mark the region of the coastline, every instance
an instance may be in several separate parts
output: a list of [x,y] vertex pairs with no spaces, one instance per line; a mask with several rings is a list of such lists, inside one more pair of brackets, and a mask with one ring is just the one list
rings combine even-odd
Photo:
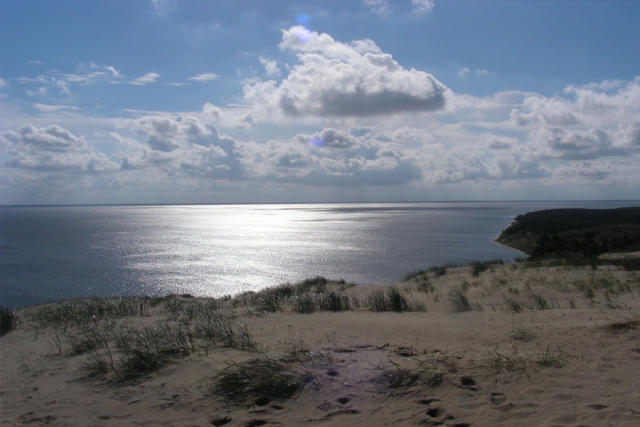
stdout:
[[[212,312],[239,334],[246,331],[245,347],[194,338],[191,350],[152,371],[122,381],[113,371],[89,380],[81,373],[93,354],[105,354],[105,348],[75,354],[73,340],[83,336],[80,326],[28,318],[27,313],[63,303],[21,309],[18,327],[2,336],[2,407],[0,417],[6,425],[38,424],[59,425],[297,425],[311,422],[321,425],[446,425],[450,426],[539,425],[592,425],[608,422],[619,427],[640,425],[637,385],[640,381],[640,301],[640,279],[637,271],[625,271],[618,266],[581,267],[524,263],[491,264],[476,274],[471,267],[448,268],[442,276],[434,270],[408,281],[374,288],[312,279],[304,286],[248,294],[223,301],[185,296],[173,296],[136,306],[136,315],[110,316],[95,321],[102,325],[120,325],[111,331],[183,326],[194,332]],[[253,366],[258,359],[282,367],[298,386],[290,397],[275,396],[266,387],[233,399],[219,391],[223,375]],[[402,312],[372,310],[375,290],[388,294],[395,288],[408,304]],[[324,297],[343,294],[350,298],[350,309],[335,313],[318,305]],[[297,312],[304,297],[317,306],[310,315]],[[110,343],[114,358],[123,357],[114,340]],[[194,307],[208,307],[198,315]]]

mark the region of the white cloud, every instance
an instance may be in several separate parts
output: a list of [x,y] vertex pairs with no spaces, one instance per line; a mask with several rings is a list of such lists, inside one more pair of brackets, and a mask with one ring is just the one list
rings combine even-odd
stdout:
[[7,85],[6,80],[2,79],[1,77],[0,80],[0,89],[6,86]]
[[269,76],[275,75],[279,75],[281,72],[277,65],[277,61],[273,60],[269,60],[264,58],[261,56],[259,57],[259,61],[265,68],[265,70]]
[[49,105],[37,103],[34,103],[33,106],[39,110],[46,113],[50,113],[66,109],[77,110],[79,109],[76,107],[71,106],[55,105]]
[[362,3],[363,5],[368,7],[375,13],[381,15],[389,15],[392,11],[388,0],[363,0]]
[[459,77],[464,78],[471,73],[475,74],[477,76],[485,76],[490,74],[490,72],[486,70],[480,69],[472,70],[467,67],[464,67],[460,69],[457,73]]
[[156,82],[160,76],[161,75],[155,72],[151,72],[134,80],[129,82],[130,84],[137,85],[144,85],[151,84]]
[[57,92],[60,95],[70,95],[72,86],[77,85],[85,85],[94,84],[100,82],[118,82],[123,76],[119,70],[112,66],[100,65],[93,62],[88,66],[81,64],[77,73],[64,73],[53,70],[45,73],[34,78],[30,77],[20,77],[15,80],[24,85],[28,86],[25,90],[26,94],[30,96],[42,96]]
[[414,12],[419,13],[425,13],[431,11],[435,6],[433,0],[412,0],[412,4],[414,8]]
[[279,45],[281,49],[298,52],[299,63],[292,68],[288,76],[278,85],[273,80],[250,83],[244,86],[245,100],[261,115],[270,116],[276,111],[285,117],[367,117],[400,113],[437,111],[444,108],[446,87],[428,73],[414,69],[408,70],[402,67],[388,54],[383,53],[371,40],[361,40],[347,44],[338,42],[327,34],[312,33],[309,39],[302,40],[297,36],[304,27],[294,27],[283,31],[283,40]]
[[186,80],[201,82],[205,82],[215,80],[219,78],[220,76],[214,73],[204,73],[191,77],[190,77]]
[[109,160],[107,156],[99,152],[89,145],[84,138],[75,136],[68,130],[56,125],[40,128],[26,123],[15,131],[6,132],[3,137],[4,142],[9,148],[8,153],[11,157],[10,161],[5,164],[3,168],[15,169],[25,171],[50,172],[57,173],[63,171],[75,173],[95,173],[112,172],[118,169],[117,164]]

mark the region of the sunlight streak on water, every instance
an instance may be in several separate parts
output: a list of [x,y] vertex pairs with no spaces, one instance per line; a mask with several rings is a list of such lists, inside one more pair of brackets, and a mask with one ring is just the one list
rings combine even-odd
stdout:
[[398,281],[409,271],[450,262],[462,263],[497,258],[512,259],[522,254],[493,243],[493,239],[518,214],[533,210],[557,207],[616,207],[613,202],[547,203],[464,203],[264,205],[167,206],[1,207],[1,303],[12,306],[27,305],[80,296],[155,295],[178,293],[217,297],[301,280],[318,275],[363,284],[377,284]]

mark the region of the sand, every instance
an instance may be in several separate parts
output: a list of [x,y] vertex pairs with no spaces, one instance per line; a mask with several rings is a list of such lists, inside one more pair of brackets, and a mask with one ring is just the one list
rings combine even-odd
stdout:
[[[551,267],[523,268],[524,264],[498,265],[474,278],[469,267],[449,269],[444,276],[427,275],[434,292],[418,292],[422,279],[396,284],[408,299],[425,303],[427,312],[373,312],[364,307],[356,311],[298,314],[285,304],[276,313],[263,313],[251,307],[237,306],[235,324],[245,326],[259,347],[258,353],[225,348],[198,351],[135,381],[115,382],[82,379],[79,370],[88,354],[69,356],[64,335],[57,346],[53,326],[41,326],[27,320],[1,338],[1,424],[8,426],[205,426],[216,425],[239,426],[277,425],[348,426],[640,426],[640,328],[634,322],[640,320],[640,272],[621,271],[616,267]],[[281,360],[292,373],[307,380],[291,399],[250,397],[236,402],[210,392],[214,379],[231,365],[258,358]],[[467,288],[465,295],[478,311],[454,312],[448,296],[453,287]],[[164,322],[161,304],[142,318],[122,319],[117,322]],[[355,286],[344,291],[364,300],[372,287]],[[533,305],[533,296],[545,301],[549,308]],[[518,313],[507,298],[526,306]]]

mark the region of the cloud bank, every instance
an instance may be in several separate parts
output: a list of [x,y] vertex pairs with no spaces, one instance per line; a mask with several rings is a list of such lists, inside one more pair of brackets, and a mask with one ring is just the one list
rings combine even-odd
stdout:
[[[198,111],[181,113],[136,111],[127,116],[101,119],[100,124],[81,132],[88,113],[66,103],[29,103],[39,113],[34,124],[25,123],[5,132],[0,139],[5,161],[0,170],[0,189],[15,200],[35,189],[41,194],[69,194],[73,191],[105,191],[116,199],[122,194],[171,190],[175,196],[221,191],[240,194],[249,190],[285,188],[311,194],[303,189],[322,188],[334,193],[372,187],[380,197],[392,198],[402,189],[413,201],[427,198],[431,191],[456,194],[461,189],[483,198],[500,198],[531,188],[580,190],[585,194],[597,187],[606,195],[618,188],[635,189],[640,181],[640,76],[630,81],[608,80],[580,86],[572,85],[552,96],[514,90],[483,97],[455,93],[426,71],[405,68],[370,40],[338,41],[328,35],[297,26],[283,30],[278,49],[291,58],[291,63],[256,57],[255,64],[264,68],[267,78],[244,81],[240,86],[242,102],[222,107],[208,102]],[[15,81],[34,91],[62,93],[100,81],[115,82],[124,80],[123,73],[113,66],[92,65],[83,73],[51,73]],[[159,81],[160,73],[151,72],[130,82],[142,86]],[[184,80],[207,82],[219,78],[215,73],[203,73]],[[417,9],[431,2],[414,2]],[[464,75],[480,73],[465,69]]]

